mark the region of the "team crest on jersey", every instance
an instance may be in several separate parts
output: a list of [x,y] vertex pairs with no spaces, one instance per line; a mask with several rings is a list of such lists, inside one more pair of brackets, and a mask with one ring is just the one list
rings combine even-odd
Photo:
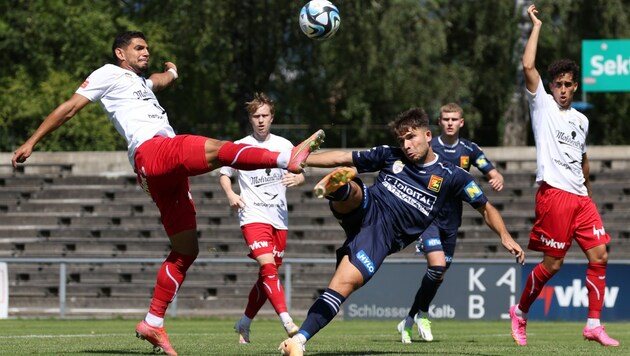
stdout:
[[463,169],[468,169],[470,165],[470,157],[468,156],[461,156],[460,159],[460,167],[465,168]]
[[431,177],[427,188],[435,192],[439,192],[440,191],[443,180],[443,178],[438,176],[432,175]]
[[403,162],[401,161],[395,161],[392,168],[393,173],[397,174],[403,171],[403,170],[405,166]]
[[471,200],[472,201],[473,201],[483,194],[482,190],[480,188],[475,182],[476,181],[471,181],[470,183],[465,186],[464,190],[465,192]]

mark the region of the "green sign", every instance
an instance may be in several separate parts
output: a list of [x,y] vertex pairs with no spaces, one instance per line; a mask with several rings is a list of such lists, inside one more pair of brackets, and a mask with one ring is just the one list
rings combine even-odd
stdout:
[[582,43],[582,89],[586,92],[623,92],[630,91],[630,40],[584,40]]

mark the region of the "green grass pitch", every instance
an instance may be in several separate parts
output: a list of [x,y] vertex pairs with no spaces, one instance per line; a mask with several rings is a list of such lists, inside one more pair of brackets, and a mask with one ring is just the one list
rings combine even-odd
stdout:
[[[583,340],[581,334],[583,323],[540,321],[531,321],[528,327],[528,347],[517,347],[511,339],[509,321],[470,321],[434,320],[432,325],[435,341],[428,343],[419,341],[416,333],[413,344],[401,344],[396,328],[397,321],[349,321],[335,320],[308,342],[306,355],[330,356],[335,355],[515,355],[589,355],[630,355],[630,323],[607,323],[606,327],[609,334],[621,342],[621,347],[608,348]],[[0,321],[0,355],[149,355],[153,352],[150,344],[135,337],[134,329],[138,320],[117,319],[105,320],[10,319]],[[166,324],[170,339],[176,351],[181,355],[278,355],[277,347],[285,338],[281,322],[274,320],[255,320],[252,325],[251,344],[239,346],[238,338],[233,329],[234,319],[197,319],[169,318]]]

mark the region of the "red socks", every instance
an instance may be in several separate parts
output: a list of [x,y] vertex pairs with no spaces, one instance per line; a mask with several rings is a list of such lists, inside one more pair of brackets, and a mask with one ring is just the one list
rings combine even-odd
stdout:
[[521,295],[519,303],[519,307],[522,312],[528,313],[531,306],[541,292],[542,289],[546,283],[552,276],[552,274],[546,270],[542,263],[539,263],[532,271],[529,275],[524,289]]
[[606,282],[605,278],[606,274],[606,264],[589,263],[587,268],[586,277],[586,285],[588,292],[589,303],[588,314],[588,318],[599,319],[603,305]]
[[158,317],[164,318],[167,307],[174,298],[178,290],[185,279],[186,271],[192,264],[197,256],[187,256],[174,251],[171,252],[161,267],[158,273],[156,285],[154,289],[153,298],[150,306],[149,313]]
[[248,318],[253,319],[257,314],[264,304],[268,299],[266,292],[265,294],[263,283],[260,277],[252,288],[249,295],[248,299],[248,303],[244,313]]
[[225,142],[220,148],[218,152],[218,159],[222,165],[244,170],[253,170],[263,168],[274,168],[278,167],[277,159],[280,153],[257,147],[245,144],[236,144],[232,142]]
[[278,277],[278,269],[276,265],[271,263],[261,266],[260,271],[260,281],[261,281],[268,298],[277,314],[287,312],[285,293],[282,285]]
[[285,295],[283,287],[278,277],[278,270],[276,265],[272,263],[265,264],[260,267],[259,278],[250,292],[247,306],[244,315],[253,320],[257,313],[267,300],[269,300],[277,314],[287,311]]

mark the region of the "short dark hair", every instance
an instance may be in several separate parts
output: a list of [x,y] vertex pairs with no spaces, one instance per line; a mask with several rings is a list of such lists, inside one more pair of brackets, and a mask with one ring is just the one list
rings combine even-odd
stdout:
[[115,50],[118,48],[124,48],[128,47],[131,42],[134,38],[140,38],[147,41],[145,36],[142,32],[138,31],[125,31],[117,36],[114,40],[112,47],[112,54],[113,58],[116,63],[118,62],[118,58],[116,55]]
[[271,116],[274,116],[275,110],[274,105],[274,101],[265,94],[260,92],[255,92],[253,101],[246,102],[246,109],[250,118],[262,105],[268,105],[270,110]]
[[578,81],[579,77],[580,68],[573,60],[567,59],[561,59],[556,61],[549,65],[548,70],[549,80],[552,81],[558,76],[565,73],[571,73],[573,77],[573,81]]
[[397,137],[401,136],[408,132],[410,129],[421,128],[429,128],[429,118],[424,109],[418,107],[414,107],[398,115],[395,120],[391,121],[388,125],[394,135]]

